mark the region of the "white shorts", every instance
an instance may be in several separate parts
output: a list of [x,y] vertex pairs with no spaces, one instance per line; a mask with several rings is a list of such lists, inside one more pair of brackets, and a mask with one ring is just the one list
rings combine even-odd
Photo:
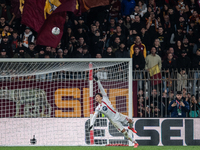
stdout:
[[119,117],[116,119],[110,120],[110,122],[114,125],[116,129],[120,132],[124,129],[124,125],[123,127],[122,123],[127,124],[128,124],[128,120],[131,119],[126,116],[120,113],[119,112]]

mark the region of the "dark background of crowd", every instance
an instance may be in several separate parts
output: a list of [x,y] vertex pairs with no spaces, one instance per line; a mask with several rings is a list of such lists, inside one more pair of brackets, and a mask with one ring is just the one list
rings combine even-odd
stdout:
[[[181,91],[185,89],[188,84],[185,80],[189,77],[194,77],[192,95],[183,93],[189,103],[190,109],[196,113],[186,115],[197,117],[199,112],[196,114],[197,110],[199,109],[200,105],[197,105],[200,101],[196,94],[196,87],[197,79],[200,74],[199,72],[195,72],[190,76],[188,74],[189,69],[200,70],[200,7],[200,0],[111,0],[111,5],[93,8],[79,16],[75,16],[72,12],[68,12],[64,26],[64,32],[60,42],[56,48],[46,46],[36,45],[37,33],[28,27],[21,24],[21,12],[14,10],[15,1],[9,0],[0,0],[0,44],[0,58],[133,58],[133,71],[143,70],[147,70],[157,63],[162,71],[162,77],[165,79],[173,78],[178,80],[174,87],[173,91],[168,89],[167,88],[169,82],[163,82],[164,87],[164,91],[157,88],[148,90],[149,96],[142,94],[138,94],[138,116],[143,117],[152,117],[169,116],[169,112],[167,109],[170,101],[175,98],[175,95],[171,96],[174,91]],[[141,74],[132,74],[143,80],[144,76]],[[138,93],[143,93],[144,87],[142,86]],[[174,70],[177,70],[176,75],[174,74]]]
[[[37,38],[37,33],[20,23],[21,19],[21,15],[20,11],[16,14],[12,6],[15,1],[7,0],[1,0],[0,13],[0,30],[1,34],[0,38],[1,44],[1,58],[45,58],[96,58],[126,58],[133,57],[134,49],[138,46],[142,55],[143,53],[144,59],[150,52],[153,46],[156,48],[156,52],[161,58],[164,64],[163,67],[168,67],[168,54],[171,53],[173,62],[171,67],[177,67],[176,59],[182,59],[185,54],[189,63],[200,54],[196,54],[196,50],[200,50],[199,19],[199,1],[195,0],[186,0],[182,1],[172,0],[112,0],[110,6],[103,6],[94,8],[78,17],[69,12],[66,18],[66,22],[64,26],[64,33],[60,43],[56,48],[47,47],[35,45]],[[191,64],[185,64],[183,65],[191,67]],[[144,67],[140,67],[139,69],[144,69]],[[200,67],[195,65],[192,67]]]

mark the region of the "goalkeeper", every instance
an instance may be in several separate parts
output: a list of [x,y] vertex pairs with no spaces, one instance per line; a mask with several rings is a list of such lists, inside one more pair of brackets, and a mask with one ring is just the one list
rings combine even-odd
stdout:
[[100,104],[96,107],[94,115],[91,121],[91,126],[90,124],[89,130],[91,130],[93,126],[97,116],[98,116],[99,112],[103,113],[110,121],[118,131],[123,133],[126,138],[132,142],[133,142],[134,146],[134,148],[138,147],[139,144],[135,141],[132,138],[127,132],[123,126],[122,123],[127,124],[129,124],[128,129],[133,131],[134,133],[138,133],[137,132],[133,127],[133,120],[129,118],[129,117],[122,114],[116,111],[109,100],[106,93],[105,92],[100,82],[97,77],[98,76],[94,76],[94,80],[97,81],[98,85],[100,89],[101,93],[96,93],[95,96],[95,100]]

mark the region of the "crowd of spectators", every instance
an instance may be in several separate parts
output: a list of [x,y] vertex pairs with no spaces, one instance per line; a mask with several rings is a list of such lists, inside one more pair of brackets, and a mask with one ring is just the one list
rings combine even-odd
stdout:
[[[21,15],[14,13],[11,0],[0,0],[0,44],[0,58],[133,58],[133,71],[142,70],[146,70],[158,64],[160,70],[163,70],[163,78],[170,78],[175,70],[177,70],[176,78],[177,80],[177,90],[180,91],[187,86],[188,73],[189,69],[198,70],[200,69],[200,0],[111,0],[111,5],[93,8],[79,16],[75,16],[73,13],[69,12],[67,14],[62,38],[56,49],[48,46],[36,45],[37,37],[37,33],[30,28],[20,23],[21,21]],[[158,91],[163,94],[155,96],[158,92],[153,90],[154,96],[149,98],[138,97],[138,107],[143,104],[142,111],[138,114],[141,116],[147,115],[151,116],[153,111],[153,115],[160,116],[160,109],[166,110],[166,103],[153,103],[153,109],[150,102],[156,102],[155,97],[167,98],[167,105],[169,101],[168,99],[172,93],[168,92]],[[194,72],[193,93],[191,94],[196,94],[196,85],[200,72]],[[163,111],[161,116],[169,115],[169,111]],[[141,79],[143,78],[143,74],[133,73]],[[191,99],[196,99],[193,95]],[[142,87],[142,81],[139,83]]]
[[[181,68],[188,69],[188,67],[198,68],[200,65],[194,65],[192,60],[199,61],[197,51],[200,50],[199,21],[199,1],[195,0],[111,0],[111,5],[93,8],[89,11],[84,13],[80,16],[76,16],[72,13],[68,13],[64,27],[64,33],[60,42],[57,48],[47,47],[39,45],[36,45],[37,33],[28,27],[21,24],[20,22],[21,18],[18,14],[14,14],[12,7],[12,1],[8,0],[1,0],[0,13],[0,28],[1,34],[0,38],[1,46],[1,58],[62,58],[93,58],[97,57],[108,58],[132,58],[137,46],[145,59],[151,52],[152,47],[156,48],[156,53],[161,59],[163,63],[163,69]],[[133,66],[134,69],[144,69],[144,65],[137,64],[137,66]],[[170,62],[168,55],[172,55],[173,65]],[[180,58],[180,62],[176,60]]]

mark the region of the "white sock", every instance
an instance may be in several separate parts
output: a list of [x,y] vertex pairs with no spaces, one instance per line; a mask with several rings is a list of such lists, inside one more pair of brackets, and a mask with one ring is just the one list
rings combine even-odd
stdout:
[[137,143],[137,142],[133,140],[133,138],[129,135],[127,131],[123,132],[124,136],[134,144]]

